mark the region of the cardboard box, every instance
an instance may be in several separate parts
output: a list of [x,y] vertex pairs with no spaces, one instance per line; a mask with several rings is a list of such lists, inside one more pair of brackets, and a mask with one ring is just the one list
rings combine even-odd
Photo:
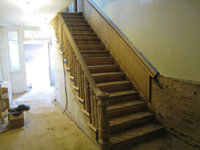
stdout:
[[16,116],[12,115],[13,114],[8,114],[9,127],[11,128],[22,127],[24,126],[24,110],[20,115]]

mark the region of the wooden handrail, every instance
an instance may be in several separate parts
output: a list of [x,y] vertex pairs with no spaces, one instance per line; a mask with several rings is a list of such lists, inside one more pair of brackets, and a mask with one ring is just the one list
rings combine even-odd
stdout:
[[141,57],[141,55],[136,49],[129,41],[110,21],[110,20],[103,15],[101,14],[104,12],[100,12],[99,8],[96,7],[98,6],[94,6],[93,2],[90,1],[92,0],[87,0],[88,2],[98,13],[110,26],[119,36],[129,47],[132,51],[138,58],[141,62],[144,67],[151,77],[154,78],[157,74],[157,73],[147,61],[147,59],[146,61],[142,55]]
[[103,92],[97,87],[96,83],[93,78],[83,58],[73,38],[69,30],[66,25],[64,20],[61,14],[61,13],[56,14],[58,15],[60,22],[60,24],[64,24],[63,27],[63,29],[68,37],[71,44],[74,49],[74,51],[78,59],[85,74],[91,87],[96,95],[99,99],[104,99],[108,97],[109,95],[108,93],[104,92]]

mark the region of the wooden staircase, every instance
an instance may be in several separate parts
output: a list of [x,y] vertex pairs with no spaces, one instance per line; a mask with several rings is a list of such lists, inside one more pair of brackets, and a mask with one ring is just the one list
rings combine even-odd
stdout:
[[120,66],[116,63],[114,58],[110,54],[110,53],[94,31],[82,15],[83,14],[63,13],[62,15],[72,36],[73,37],[82,56],[91,73],[91,74],[100,90],[104,92],[108,92],[109,96],[107,100],[110,103],[107,107],[107,114],[109,119],[110,129],[110,138],[112,149],[124,149],[136,144],[163,134],[163,127],[153,123],[154,121],[154,114],[147,111],[147,106],[146,102],[140,99],[139,93],[133,86],[131,82],[126,78],[126,74],[120,70]]

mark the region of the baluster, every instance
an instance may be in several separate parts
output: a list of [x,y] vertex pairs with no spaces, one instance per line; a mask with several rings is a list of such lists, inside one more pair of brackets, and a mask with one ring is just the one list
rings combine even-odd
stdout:
[[98,123],[97,125],[98,121],[98,119],[97,121],[98,117],[97,114],[98,116],[97,111],[97,98],[95,93],[94,95],[94,108],[95,122],[95,126],[98,130]]
[[78,59],[77,60],[77,86],[79,90],[80,88],[80,65]]
[[75,86],[78,87],[78,67],[79,63],[77,57],[76,58],[76,65],[75,78]]
[[74,51],[74,84],[76,87],[76,79],[77,81],[76,72],[76,68],[77,70],[76,65],[76,55]]
[[98,103],[98,98],[96,97],[96,93],[95,96],[95,100],[94,98],[95,103],[94,107],[95,105],[95,111],[94,109],[95,113],[95,126],[98,130],[99,125],[98,124],[98,118],[99,118],[98,114],[99,116],[98,109],[97,103],[98,105],[97,101]]
[[86,88],[87,86],[86,90],[86,94],[87,98],[86,98],[88,102],[87,105],[88,110],[87,111],[90,115],[91,113],[91,107],[90,102],[91,104],[90,97],[90,86],[88,81],[86,78]]
[[69,67],[70,59],[70,47],[69,38],[67,41],[67,48],[68,52],[67,50],[67,57],[68,55],[67,60],[67,67]]
[[92,124],[95,128],[95,122],[94,109],[94,102],[93,95],[93,91],[90,87],[90,92],[91,106],[91,114],[92,120]]
[[[82,74],[81,72],[82,76],[81,75],[82,88],[82,98],[84,101],[85,103],[85,100],[84,89],[85,91],[84,86],[84,71],[81,69]],[[84,107],[84,109],[85,109],[85,108]]]
[[85,100],[84,98],[85,102],[85,110],[88,111],[88,107],[87,94],[87,90],[86,79],[87,81],[85,74],[84,77],[84,94]]
[[82,97],[82,87],[81,74],[81,66],[79,62],[79,88],[80,90],[79,95],[81,99]]
[[80,65],[80,96],[82,100],[83,98],[83,87],[82,74],[82,69]]
[[72,56],[71,60],[72,58],[71,65],[71,76],[75,77],[74,76],[74,52],[72,47]]
[[71,44],[69,42],[69,62],[68,67],[71,68]]

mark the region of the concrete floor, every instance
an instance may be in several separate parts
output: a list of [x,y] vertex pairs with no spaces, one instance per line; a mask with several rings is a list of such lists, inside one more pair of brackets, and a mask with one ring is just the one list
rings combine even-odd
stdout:
[[[89,150],[87,149],[95,150],[99,150],[99,147],[92,142],[77,126],[71,119],[67,114],[62,114],[63,109],[59,105],[55,100],[53,88],[44,88],[46,89],[32,90],[31,92],[20,94],[14,94],[12,98],[20,104],[25,104],[30,105],[31,109],[27,112],[25,112],[25,116],[24,120],[25,124],[24,127],[12,129],[0,134],[0,150]],[[185,144],[181,140],[165,135],[137,145],[128,150],[198,150],[198,149]],[[0,131],[9,123],[6,120],[5,124],[0,124]],[[13,103],[12,107],[16,107],[17,103]]]

